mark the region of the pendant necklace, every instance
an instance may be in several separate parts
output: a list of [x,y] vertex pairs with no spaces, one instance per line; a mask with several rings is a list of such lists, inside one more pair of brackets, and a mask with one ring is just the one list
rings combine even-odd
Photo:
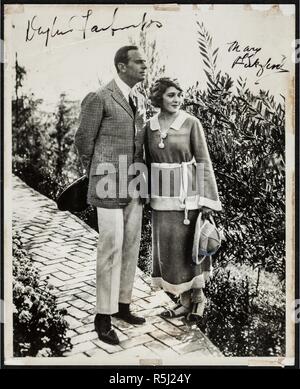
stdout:
[[167,130],[166,131],[162,131],[160,127],[158,130],[160,135],[160,140],[158,146],[160,149],[164,149],[165,148],[164,139],[166,139],[167,138],[170,127],[170,126],[172,123],[166,126]]
[[164,139],[166,139],[168,134],[167,133],[167,132],[162,133],[159,129],[160,135],[160,141],[158,145],[159,148],[163,149],[165,148]]
[[159,141],[158,146],[160,149],[164,149],[165,147],[164,140],[167,138],[169,129],[170,129],[170,127],[174,121],[174,119],[170,124],[166,126],[167,128],[167,130],[163,132],[162,132],[160,128],[158,129],[160,134],[160,143]]

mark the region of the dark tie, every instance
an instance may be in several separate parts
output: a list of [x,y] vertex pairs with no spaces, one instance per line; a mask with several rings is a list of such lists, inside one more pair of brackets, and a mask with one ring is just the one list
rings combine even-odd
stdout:
[[137,109],[135,104],[134,101],[130,95],[129,96],[129,104],[135,116],[136,112]]

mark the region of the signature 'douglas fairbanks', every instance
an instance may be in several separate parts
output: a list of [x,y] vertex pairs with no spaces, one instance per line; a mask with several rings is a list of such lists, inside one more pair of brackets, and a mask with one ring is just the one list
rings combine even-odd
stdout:
[[158,28],[162,28],[162,23],[148,18],[146,11],[138,23],[120,26],[116,26],[117,22],[116,20],[119,8],[115,8],[112,17],[110,24],[106,26],[100,26],[92,22],[92,16],[93,12],[90,8],[84,15],[78,16],[74,15],[69,18],[67,22],[67,28],[57,28],[58,20],[58,16],[55,16],[49,26],[42,26],[38,21],[38,16],[36,15],[31,18],[27,23],[25,41],[29,42],[39,36],[45,36],[45,45],[47,48],[50,39],[60,37],[67,35],[70,35],[75,32],[80,32],[83,40],[87,38],[89,33],[97,33],[110,31],[113,37],[116,32],[131,29],[136,29],[140,28],[141,31],[148,28],[153,25]]

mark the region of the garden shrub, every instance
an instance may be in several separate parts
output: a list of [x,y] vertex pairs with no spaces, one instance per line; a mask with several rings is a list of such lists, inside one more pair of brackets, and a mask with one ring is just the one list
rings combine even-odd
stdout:
[[78,119],[79,102],[68,100],[65,93],[60,94],[58,103],[55,112],[48,113],[43,111],[42,106],[43,100],[36,98],[33,93],[24,93],[22,88],[26,73],[25,68],[19,65],[16,59],[15,70],[15,95],[12,101],[12,171],[26,183],[41,193],[54,200],[60,191],[81,175],[80,162],[76,154],[74,144],[74,135]]
[[208,301],[204,316],[199,325],[201,330],[206,333],[210,340],[219,347],[225,356],[285,356],[285,296],[281,283],[272,280],[274,286],[266,285],[256,291],[256,280],[248,266],[234,268],[229,265],[226,269],[218,268],[213,277],[206,287],[205,291]]
[[203,62],[203,69],[207,77],[206,89],[196,84],[188,90],[184,104],[184,108],[199,119],[203,126],[215,173],[223,209],[216,218],[224,228],[227,240],[224,244],[222,252],[218,256],[218,260],[227,263],[247,263],[252,266],[276,273],[281,280],[285,279],[285,108],[283,95],[276,98],[267,91],[260,90],[256,95],[247,86],[247,81],[240,78],[235,81],[227,74],[217,71],[218,49],[213,49],[212,38],[203,24],[198,24],[198,43]]
[[65,309],[58,309],[56,300],[51,287],[47,282],[40,279],[39,272],[35,269],[31,259],[26,250],[22,246],[22,244],[19,233],[15,233],[13,237],[13,302],[14,306],[13,321],[13,336],[14,356],[19,357],[31,356],[36,357],[42,356],[51,357],[62,356],[64,352],[71,348],[70,338],[66,334],[68,328],[68,324],[63,316],[67,313]]
[[140,247],[138,263],[139,268],[145,273],[149,276],[151,274],[152,256],[152,233],[151,214],[151,210],[148,208],[144,208],[143,218],[142,223],[142,229]]

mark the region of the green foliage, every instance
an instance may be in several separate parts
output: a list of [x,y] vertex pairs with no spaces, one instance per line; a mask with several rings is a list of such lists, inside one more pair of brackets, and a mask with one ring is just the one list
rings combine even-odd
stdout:
[[[53,114],[48,114],[42,110],[41,106],[43,101],[35,98],[34,94],[24,93],[22,88],[26,72],[16,61],[15,72],[16,70],[15,91],[15,95],[12,101],[12,128],[13,160],[13,173],[17,175],[27,183],[27,184],[53,199],[55,199],[60,190],[79,176],[80,169],[78,160],[74,149],[73,140],[76,125],[78,106],[77,102],[69,101],[64,93],[60,94],[60,99],[57,106],[57,111]],[[68,169],[65,168],[67,164]]]
[[230,270],[220,268],[215,273],[213,278],[206,288],[205,292],[208,298],[208,304],[207,308],[204,312],[204,316],[200,324],[200,329],[205,332],[211,341],[217,345],[226,356],[280,356],[285,355],[285,307],[284,294],[281,288],[276,285],[277,289],[268,289],[262,288],[257,292],[256,290],[255,279],[251,278],[251,272],[246,269],[248,275],[242,274],[244,273],[232,275]]
[[[217,71],[218,49],[212,48],[212,39],[203,24],[199,24],[199,48],[208,82],[206,90],[201,90],[197,84],[189,89],[184,104],[184,108],[199,119],[203,125],[215,172],[224,211],[215,218],[224,227],[226,239],[215,258],[215,274],[205,291],[209,302],[200,327],[225,355],[236,356],[262,356],[285,355],[285,315],[284,284],[278,282],[278,290],[272,291],[270,286],[260,282],[261,272],[267,271],[274,274],[276,280],[285,280],[285,134],[284,130],[285,110],[284,103],[276,102],[274,97],[261,89],[256,96],[248,89],[246,80],[238,79],[234,90],[234,80],[228,75]],[[237,269],[239,263],[249,267],[246,273],[239,276],[232,276],[228,269],[233,266]],[[247,276],[251,269],[256,269],[257,276]]]
[[96,231],[98,232],[98,225],[97,212],[96,207],[90,206],[85,210],[80,212],[74,212],[74,215],[78,217],[82,220],[92,228]]
[[138,265],[141,270],[146,274],[150,275],[151,271],[152,246],[151,241],[152,243],[152,233],[151,214],[151,210],[148,208],[144,208],[143,220],[142,227],[142,234],[141,238],[139,256]]
[[218,48],[213,51],[212,46],[212,38],[208,32],[205,28],[203,23],[197,22],[199,29],[198,34],[199,36],[197,42],[198,42],[199,50],[203,59],[203,62],[207,69],[203,69],[208,78],[211,83],[210,87],[214,87],[216,67],[217,58],[218,54]]
[[[52,142],[52,156],[54,160],[53,164],[55,169],[54,174],[58,177],[63,177],[64,169],[65,165],[71,165],[71,162],[75,162],[74,160],[68,161],[70,155],[70,151],[73,147],[74,143],[74,130],[77,124],[77,104],[69,100],[68,100],[65,93],[61,93],[59,101],[57,106],[57,110],[54,114],[54,128],[50,135]],[[74,166],[77,166],[76,162]]]
[[219,262],[246,262],[255,267],[260,267],[270,271],[275,271],[282,281],[285,277],[285,157],[284,153],[285,147],[284,124],[285,112],[283,103],[276,102],[274,97],[262,90],[255,96],[246,86],[246,81],[240,78],[236,81],[238,85],[234,91],[234,82],[229,75],[216,71],[218,49],[213,50],[211,37],[202,24],[198,24],[199,28],[199,47],[207,80],[207,90],[200,90],[198,84],[189,89],[184,105],[185,109],[200,119],[204,127],[217,181],[224,212],[219,215],[219,221],[225,229],[227,240],[218,256]]
[[148,92],[153,82],[159,78],[162,77],[165,72],[165,65],[161,65],[159,52],[158,52],[156,44],[156,40],[149,41],[147,37],[146,30],[140,32],[138,41],[131,40],[131,44],[138,46],[145,55],[147,63],[147,70],[145,79],[143,82],[143,86],[147,92]]
[[56,298],[53,293],[51,286],[46,282],[40,280],[39,273],[34,267],[28,253],[23,249],[21,240],[19,235],[16,232],[13,237],[13,301],[14,305],[13,322],[13,331],[14,353],[15,357],[36,356],[41,356],[54,357],[62,356],[65,351],[71,348],[70,338],[65,335],[69,325],[64,318],[66,311],[57,308]]
[[139,47],[145,55],[147,64],[147,70],[145,79],[143,83],[138,85],[139,92],[143,94],[145,98],[146,102],[146,114],[148,120],[156,111],[154,110],[150,100],[148,97],[149,96],[150,88],[155,81],[160,78],[165,74],[165,65],[161,65],[159,53],[156,46],[156,40],[149,41],[147,37],[146,31],[141,31],[139,37],[138,41],[131,40],[131,44]]

